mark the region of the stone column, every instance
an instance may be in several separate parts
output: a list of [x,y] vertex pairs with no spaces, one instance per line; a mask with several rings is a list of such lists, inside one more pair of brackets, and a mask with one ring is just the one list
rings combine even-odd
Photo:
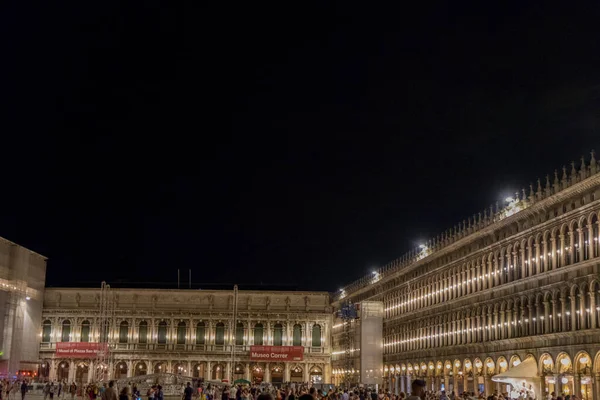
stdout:
[[[579,255],[579,262],[580,262],[584,260],[584,248],[585,244],[583,240],[583,233],[581,228],[577,228],[577,242],[578,246],[577,248]],[[576,391],[577,398],[578,397],[582,396],[580,391]]]
[[[323,369],[323,376],[324,382],[331,382],[331,364],[329,363],[325,363]],[[284,364],[287,365],[287,363]]]
[[226,362],[224,374],[224,379],[228,379],[229,381],[232,377],[232,371],[233,367],[231,363],[232,362]]
[[[579,300],[580,304],[579,313],[578,317],[580,321],[580,329],[586,329],[587,321],[587,314],[585,306],[585,300],[581,292],[576,296],[580,299]],[[580,390],[577,393],[581,394]],[[591,313],[591,308],[590,311]]]
[[308,363],[304,363],[302,367],[303,369],[303,380],[304,382],[308,382],[309,378],[309,373],[308,369],[309,367]]
[[205,378],[207,380],[213,379],[212,378],[212,363],[211,361],[207,361],[206,365]]
[[588,293],[590,297],[590,306],[591,320],[590,318],[591,324],[591,328],[594,329],[596,328],[597,320],[597,312],[596,308],[597,306],[595,302],[595,294],[593,290]]
[[[527,276],[526,274],[527,266],[530,265],[531,261],[531,248],[528,248],[528,254],[525,253],[525,249],[523,245],[520,249],[521,257],[521,278],[525,278]],[[515,270],[518,266],[515,258]]]
[[267,382],[271,382],[271,367],[270,363],[267,362],[265,367],[264,376],[264,381]]
[[544,327],[544,333],[550,333],[550,327],[549,308],[549,304],[551,304],[547,301],[543,301],[544,315],[544,319],[543,323]]
[[250,373],[250,365],[251,364],[247,363],[245,365],[245,379],[249,381],[250,381],[251,378]]
[[95,370],[95,366],[93,361],[91,360],[89,364],[88,371],[88,381],[86,382],[90,383],[94,380]]
[[306,347],[309,347],[309,342],[308,338],[309,334],[309,322],[307,321],[302,325],[304,325],[303,329],[304,331],[302,337],[303,341],[303,345]]
[[493,340],[497,340],[500,338],[498,328],[498,313],[495,311],[494,310],[493,317]]
[[576,373],[573,377],[574,389],[574,394],[576,394],[577,398],[581,398],[581,389],[580,376],[577,374]]
[[571,308],[570,312],[572,314],[570,315],[571,321],[571,330],[576,330],[576,320],[577,316],[576,309],[576,299],[574,296],[570,296],[571,304]]
[[600,400],[600,374],[595,374],[593,377],[592,384],[593,382],[592,392],[593,400]]
[[288,382],[291,380],[290,373],[290,366],[288,362],[285,362],[284,365],[284,378],[283,376],[284,382]]
[[69,370],[68,374],[67,381],[70,382],[74,381],[75,373],[75,362],[72,360],[70,360],[69,363]]
[[542,256],[544,261],[540,265],[540,267],[543,263],[543,268],[539,268],[542,270],[539,272],[544,272],[548,270],[550,270],[550,266],[551,258],[548,254],[549,253],[548,244],[544,238],[546,236],[542,236],[542,249],[543,253]]
[[596,257],[596,255],[594,251],[594,242],[595,242],[593,234],[593,223],[588,224],[588,242],[587,246],[588,250],[588,258],[590,259]]
[[550,238],[551,246],[551,255],[548,259],[548,270],[552,270],[552,269],[556,268],[558,258],[560,255],[556,253],[557,248],[556,239],[557,238],[552,237]]

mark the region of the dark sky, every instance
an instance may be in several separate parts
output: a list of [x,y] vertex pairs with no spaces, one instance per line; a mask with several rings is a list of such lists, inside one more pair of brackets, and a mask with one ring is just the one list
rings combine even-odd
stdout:
[[47,285],[99,285],[100,281],[175,283],[177,268],[192,269],[196,288],[216,284],[287,285],[301,289],[334,290],[397,257],[413,246],[554,170],[600,146],[600,10],[562,2],[560,9],[520,2],[494,9],[489,3],[427,2],[421,6],[390,2],[400,8],[378,8],[374,2],[212,2],[197,9],[177,1],[109,2],[15,2],[0,9],[0,29],[3,36],[0,153],[0,235],[49,257]]

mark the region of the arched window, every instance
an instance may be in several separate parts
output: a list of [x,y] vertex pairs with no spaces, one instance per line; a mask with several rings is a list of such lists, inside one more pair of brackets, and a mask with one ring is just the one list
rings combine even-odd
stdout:
[[80,341],[83,342],[89,342],[90,326],[90,322],[86,320],[82,322],[81,328]]
[[244,328],[243,324],[238,322],[236,325],[235,338],[235,344],[238,345],[243,345],[244,343]]
[[52,328],[51,321],[47,320],[46,319],[43,323],[42,334],[42,342],[47,343],[51,342],[51,338]]
[[204,345],[205,343],[205,323],[203,322],[199,322],[196,327],[196,344],[200,345]]
[[321,345],[321,329],[320,325],[316,324],[315,324],[312,329],[312,347],[320,347]]
[[158,325],[158,344],[166,344],[167,340],[167,324],[165,321],[161,321]]
[[254,345],[263,345],[263,335],[264,331],[263,326],[261,323],[259,323],[255,325],[254,330]]
[[276,346],[282,346],[283,341],[282,339],[283,333],[283,329],[282,325],[278,323],[274,326],[274,330],[273,345]]
[[139,333],[138,342],[143,344],[147,343],[148,323],[145,321],[141,321],[139,325]]
[[65,320],[62,324],[62,330],[61,341],[64,342],[69,342],[70,340],[71,329],[71,325],[69,320]]
[[293,326],[293,346],[302,346],[302,332],[301,325],[297,324]]
[[177,327],[177,344],[185,344],[186,342],[186,332],[187,326],[186,328],[186,323],[182,321],[180,321]]
[[215,337],[215,344],[218,345],[224,345],[224,334],[225,328],[223,323],[219,322],[216,326]]
[[566,299],[565,303],[566,317],[565,319],[566,325],[564,328],[565,331],[571,331],[572,327],[571,320],[570,314],[571,316],[571,298],[568,294],[565,299]]
[[128,322],[124,321],[123,320],[120,324],[119,329],[119,343],[127,343],[128,341]]

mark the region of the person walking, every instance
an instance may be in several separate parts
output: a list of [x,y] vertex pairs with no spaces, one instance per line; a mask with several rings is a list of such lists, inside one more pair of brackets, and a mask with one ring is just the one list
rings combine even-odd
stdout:
[[50,382],[46,382],[43,389],[43,396],[44,394],[43,400],[47,400],[48,395],[49,397]]
[[21,390],[21,400],[24,400],[25,398],[26,392],[27,394],[28,388],[27,382],[28,381],[24,380],[23,381],[20,388]]
[[118,397],[116,392],[114,388],[114,381],[111,380],[108,385],[108,386],[103,392],[101,398],[103,400],[118,400]]

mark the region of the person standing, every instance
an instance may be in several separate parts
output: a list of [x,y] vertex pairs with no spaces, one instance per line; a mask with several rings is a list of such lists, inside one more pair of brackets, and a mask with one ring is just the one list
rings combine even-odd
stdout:
[[407,400],[424,400],[426,392],[425,390],[426,384],[424,380],[423,380],[418,379],[414,380],[411,387],[412,391],[411,396],[408,397]]
[[184,400],[192,400],[192,398],[194,391],[192,387],[190,382],[187,382],[187,385],[185,389],[183,394],[184,396]]
[[69,389],[71,396],[71,400],[74,400],[74,398],[76,394],[77,390],[77,386],[75,382],[72,382]]

